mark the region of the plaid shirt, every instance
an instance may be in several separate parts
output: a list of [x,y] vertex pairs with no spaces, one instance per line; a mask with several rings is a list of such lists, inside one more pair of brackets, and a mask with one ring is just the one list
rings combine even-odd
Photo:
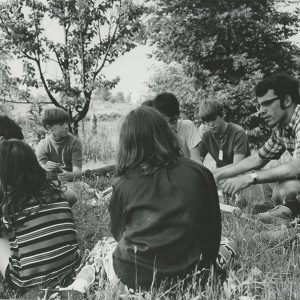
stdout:
[[271,136],[262,148],[259,149],[258,154],[262,159],[269,159],[267,160],[275,159],[279,159],[286,150],[289,151],[293,158],[297,158],[300,157],[300,105],[297,105],[291,119],[289,123],[286,127],[283,127],[278,124],[274,129]]

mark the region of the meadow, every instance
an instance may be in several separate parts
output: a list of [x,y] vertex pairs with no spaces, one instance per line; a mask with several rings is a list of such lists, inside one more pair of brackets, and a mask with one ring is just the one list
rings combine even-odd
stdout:
[[[112,288],[106,283],[94,287],[86,297],[90,299],[189,299],[197,300],[204,299],[233,299],[244,300],[271,299],[300,299],[300,260],[297,228],[286,229],[283,237],[271,241],[267,239],[263,235],[257,236],[258,233],[270,230],[285,230],[271,225],[265,225],[251,218],[247,218],[223,212],[222,217],[222,235],[233,239],[237,244],[237,255],[227,268],[226,280],[221,280],[211,271],[208,279],[204,286],[200,284],[199,279],[195,274],[190,277],[187,285],[182,282],[178,282],[166,290],[161,288],[142,293],[135,297],[117,289]],[[96,198],[93,193],[80,183],[74,183],[74,189],[79,197],[79,201],[72,207],[77,227],[81,254],[87,249],[92,249],[96,242],[104,236],[110,235],[109,226],[108,202],[101,198],[91,203],[91,198]],[[115,120],[103,121],[98,122],[97,133],[91,134],[91,123],[87,122],[85,126],[85,132],[80,132],[84,145],[85,169],[101,166],[114,161],[119,127],[122,117]],[[113,178],[106,178],[84,179],[81,181],[87,182],[91,188],[102,190],[111,185]],[[244,195],[248,203],[260,201],[263,196],[259,188],[245,190]],[[18,296],[2,282],[0,286],[0,298],[8,298],[13,299]],[[131,107],[119,110],[119,106],[108,108],[108,115],[112,111],[118,111],[123,116]],[[106,111],[100,107],[93,106],[93,112]],[[211,169],[214,165],[209,158],[205,163]],[[249,207],[244,209],[247,213]]]

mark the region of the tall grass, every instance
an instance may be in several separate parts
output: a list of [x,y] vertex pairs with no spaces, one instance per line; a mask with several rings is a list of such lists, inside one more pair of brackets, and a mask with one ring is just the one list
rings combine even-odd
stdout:
[[96,133],[91,130],[91,124],[87,122],[84,126],[84,130],[80,129],[79,134],[83,147],[83,152],[84,162],[89,165],[93,166],[93,163],[98,162],[106,163],[111,161],[115,158],[118,138],[118,133],[120,125],[121,120],[119,118],[118,120],[108,121],[98,121],[97,129]]
[[[254,238],[255,233],[267,230],[279,229],[272,226],[268,226],[254,220],[241,218],[227,213],[222,213],[222,234],[235,240],[238,246],[238,251],[235,260],[228,266],[226,282],[219,282],[212,273],[204,288],[200,285],[195,275],[186,286],[183,282],[175,283],[168,292],[162,289],[156,289],[145,295],[146,299],[236,299],[240,300],[259,299],[300,299],[300,259],[298,242],[294,239],[297,229],[290,229],[284,239],[270,243],[267,239]],[[86,205],[86,200],[90,199],[92,196],[81,183],[74,187],[79,196],[79,201],[73,206],[81,252],[83,253],[85,249],[91,249],[101,237],[109,235],[109,216],[107,208],[108,204],[100,199],[97,206]],[[133,299],[126,294],[107,285],[96,288],[88,299],[117,299],[121,297],[125,299]],[[0,298],[14,298],[15,294],[4,285],[0,285]],[[110,185],[106,178],[103,185]],[[102,183],[97,182],[93,184],[102,185]]]

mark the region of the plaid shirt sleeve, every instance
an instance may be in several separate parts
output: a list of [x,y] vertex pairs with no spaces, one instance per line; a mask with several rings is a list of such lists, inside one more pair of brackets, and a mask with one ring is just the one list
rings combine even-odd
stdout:
[[268,141],[267,140],[263,147],[259,149],[258,154],[262,159],[272,160],[273,159],[279,159],[284,152],[285,152],[286,148],[283,142],[278,136],[277,130],[273,130],[272,134]]
[[300,158],[300,124],[296,127],[295,132],[295,150],[294,148],[293,158]]

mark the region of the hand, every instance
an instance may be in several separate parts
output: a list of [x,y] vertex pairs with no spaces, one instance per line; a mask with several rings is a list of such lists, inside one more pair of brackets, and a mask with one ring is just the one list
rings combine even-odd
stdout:
[[73,174],[71,172],[63,171],[63,172],[58,174],[58,178],[61,182],[65,182],[72,181],[74,178]]
[[219,173],[217,169],[213,170],[212,169],[212,173],[214,177],[216,183],[221,180],[220,175],[221,177],[220,171]]
[[232,178],[225,180],[222,184],[222,189],[224,193],[227,193],[233,196],[239,191],[246,188],[252,184],[253,180],[248,173],[245,175],[240,176],[233,178]]
[[49,172],[55,171],[58,172],[61,170],[61,166],[60,163],[58,163],[51,161],[46,161],[48,162],[44,165],[44,169]]

